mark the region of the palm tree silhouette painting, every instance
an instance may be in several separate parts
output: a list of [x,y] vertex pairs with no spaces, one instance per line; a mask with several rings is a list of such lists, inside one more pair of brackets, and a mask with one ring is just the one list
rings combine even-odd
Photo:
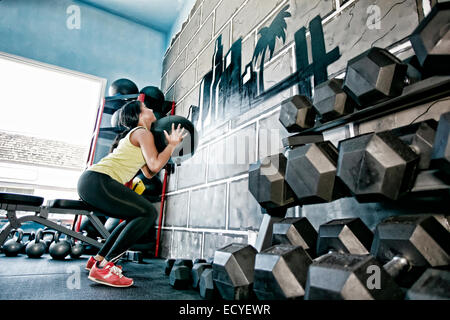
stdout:
[[291,17],[291,14],[286,10],[290,7],[287,5],[281,9],[281,10],[277,15],[272,22],[269,27],[264,27],[257,33],[261,35],[260,36],[255,48],[252,61],[255,65],[257,60],[261,55],[259,75],[259,95],[264,91],[264,76],[263,78],[265,56],[268,49],[270,55],[269,59],[271,59],[273,55],[275,47],[276,38],[281,38],[284,44],[286,38],[285,29],[288,28],[284,18]]

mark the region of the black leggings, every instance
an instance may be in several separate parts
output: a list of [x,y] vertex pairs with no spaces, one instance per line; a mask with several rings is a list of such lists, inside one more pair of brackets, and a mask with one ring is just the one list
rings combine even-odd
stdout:
[[140,195],[105,174],[88,170],[83,173],[79,179],[77,188],[80,198],[90,205],[108,216],[125,220],[115,228],[98,253],[98,255],[103,256],[108,261],[115,261],[153,226],[158,215],[156,210],[150,202]]

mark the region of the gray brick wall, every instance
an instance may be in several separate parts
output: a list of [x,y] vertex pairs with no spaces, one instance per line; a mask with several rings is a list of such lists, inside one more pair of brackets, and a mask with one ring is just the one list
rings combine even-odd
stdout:
[[[375,0],[198,0],[183,28],[175,37],[164,58],[161,85],[166,96],[173,97],[177,103],[176,113],[186,116],[190,105],[199,105],[199,95],[203,78],[211,69],[216,39],[222,35],[223,55],[227,53],[232,44],[238,39],[242,40],[241,61],[241,73],[251,60],[261,29],[270,25],[276,15],[284,6],[288,5],[291,16],[285,19],[287,25],[285,42],[276,38],[272,60],[266,55],[264,73],[264,84],[266,90],[291,74],[296,69],[294,33],[302,27],[306,27],[310,62],[311,54],[309,23],[316,15],[321,15],[326,51],[339,47],[341,58],[328,67],[328,75],[332,76],[343,72],[348,60],[374,45],[395,50],[396,46],[405,43],[405,39],[423,18],[421,0],[388,1]],[[283,151],[281,139],[289,135],[278,121],[280,102],[298,92],[295,85],[252,107],[202,133],[199,150],[194,158],[177,167],[175,174],[170,176],[168,201],[163,231],[168,233],[163,256],[171,257],[191,255],[191,258],[213,256],[216,249],[229,243],[250,241],[252,232],[258,231],[262,216],[259,206],[248,191],[248,165],[265,156]],[[312,218],[315,226],[325,220],[344,215],[343,211],[355,208],[355,203],[339,203],[290,208],[287,216],[303,215]],[[372,5],[380,10],[379,23],[376,28],[368,27]],[[413,54],[412,50],[403,50],[398,54],[403,59]],[[360,130],[370,130],[375,124],[360,125]],[[367,206],[367,213],[377,206]],[[237,163],[237,158],[242,158],[243,163]],[[392,120],[384,120],[387,124],[392,124]],[[259,71],[259,63],[253,71]],[[314,218],[317,213],[321,218]]]

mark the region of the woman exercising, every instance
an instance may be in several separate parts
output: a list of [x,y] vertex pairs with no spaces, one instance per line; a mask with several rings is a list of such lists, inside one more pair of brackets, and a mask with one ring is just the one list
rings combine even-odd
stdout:
[[175,148],[187,134],[183,134],[185,128],[181,129],[179,124],[176,130],[173,123],[171,135],[164,131],[168,144],[160,154],[156,149],[153,135],[150,131],[151,125],[156,119],[151,109],[147,108],[143,102],[132,101],[122,107],[119,116],[119,124],[129,129],[119,136],[120,140],[114,151],[86,170],[79,179],[77,188],[80,198],[93,207],[111,217],[125,220],[115,228],[95,257],[90,257],[87,264],[86,269],[90,270],[89,279],[96,282],[115,287],[130,287],[133,283],[133,279],[123,276],[121,267],[115,265],[119,258],[143,235],[151,229],[158,215],[156,210],[150,202],[124,185],[128,181],[133,178],[140,168],[147,178],[151,178],[165,166],[172,154]]

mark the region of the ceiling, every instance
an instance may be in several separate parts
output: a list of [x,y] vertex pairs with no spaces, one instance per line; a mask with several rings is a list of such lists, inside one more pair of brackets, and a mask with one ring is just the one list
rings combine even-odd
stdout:
[[78,0],[78,1],[95,7],[130,20],[161,32],[169,34],[180,13],[183,9],[183,5],[189,1],[183,0]]

